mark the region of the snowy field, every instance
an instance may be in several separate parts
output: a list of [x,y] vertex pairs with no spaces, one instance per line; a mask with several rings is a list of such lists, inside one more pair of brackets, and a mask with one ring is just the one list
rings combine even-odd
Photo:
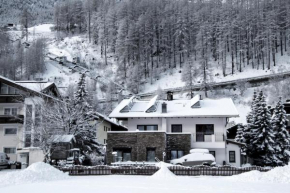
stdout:
[[201,193],[284,193],[289,192],[290,186],[290,167],[278,168],[266,173],[262,173],[255,171],[236,176],[228,177],[212,177],[208,176],[194,177],[188,177],[176,176],[169,172],[167,168],[162,167],[159,171],[152,176],[123,176],[119,175],[105,176],[69,176],[43,163],[32,164],[28,169],[19,171],[0,171],[0,192],[11,193],[21,192],[38,193],[49,193],[53,192],[58,193],[63,193],[68,192],[72,193],[89,192],[95,192],[110,193],[114,192],[123,193],[146,193],[150,192],[167,193],[190,192]]

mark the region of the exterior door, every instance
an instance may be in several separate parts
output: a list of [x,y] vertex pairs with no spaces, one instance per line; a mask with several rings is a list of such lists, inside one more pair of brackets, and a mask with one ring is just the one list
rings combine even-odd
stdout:
[[147,151],[147,161],[150,162],[155,162],[155,148],[148,148]]

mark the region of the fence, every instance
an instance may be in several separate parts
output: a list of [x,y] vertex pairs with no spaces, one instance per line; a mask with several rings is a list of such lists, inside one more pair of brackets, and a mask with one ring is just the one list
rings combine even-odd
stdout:
[[[57,168],[64,172],[69,172],[69,175],[73,176],[92,175],[152,175],[159,170],[159,167],[153,166],[135,167],[131,166],[125,167],[126,166],[118,167],[102,166],[90,167],[76,166],[72,168]],[[192,167],[174,166],[170,166],[168,169],[176,175],[181,176],[199,176],[203,175],[210,176],[230,176],[239,174],[255,170],[262,172],[266,172],[272,169],[271,168],[255,167],[238,168],[234,167],[226,166],[219,167],[199,166]]]

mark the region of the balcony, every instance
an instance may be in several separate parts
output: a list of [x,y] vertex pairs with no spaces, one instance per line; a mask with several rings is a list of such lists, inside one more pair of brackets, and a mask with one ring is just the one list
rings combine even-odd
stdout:
[[10,115],[0,115],[0,124],[4,124],[15,123],[23,124],[24,120],[24,115],[18,115],[14,116]]
[[6,95],[0,94],[0,103],[22,103],[24,101],[23,96],[17,95]]
[[193,141],[196,142],[202,142],[200,143],[205,142],[224,142],[225,140],[224,134],[222,132],[219,132],[209,135],[201,133],[193,133]]

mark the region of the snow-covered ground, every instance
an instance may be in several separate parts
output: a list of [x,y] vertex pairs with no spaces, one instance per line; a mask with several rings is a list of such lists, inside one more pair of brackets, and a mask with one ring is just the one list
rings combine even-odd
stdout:
[[289,192],[290,184],[290,166],[275,169],[266,173],[262,173],[254,171],[243,174],[230,177],[220,177],[202,176],[196,177],[180,176],[176,176],[170,173],[165,164],[161,165],[161,169],[152,176],[124,176],[120,175],[100,176],[74,176],[70,177],[43,163],[36,163],[25,170],[9,172],[0,171],[0,192],[11,193],[23,192],[36,193],[49,193],[53,192],[58,193],[70,192],[68,193],[92,192],[113,193],[111,192],[126,193],[146,193],[150,192],[169,193],[185,192],[208,193],[274,193]]

